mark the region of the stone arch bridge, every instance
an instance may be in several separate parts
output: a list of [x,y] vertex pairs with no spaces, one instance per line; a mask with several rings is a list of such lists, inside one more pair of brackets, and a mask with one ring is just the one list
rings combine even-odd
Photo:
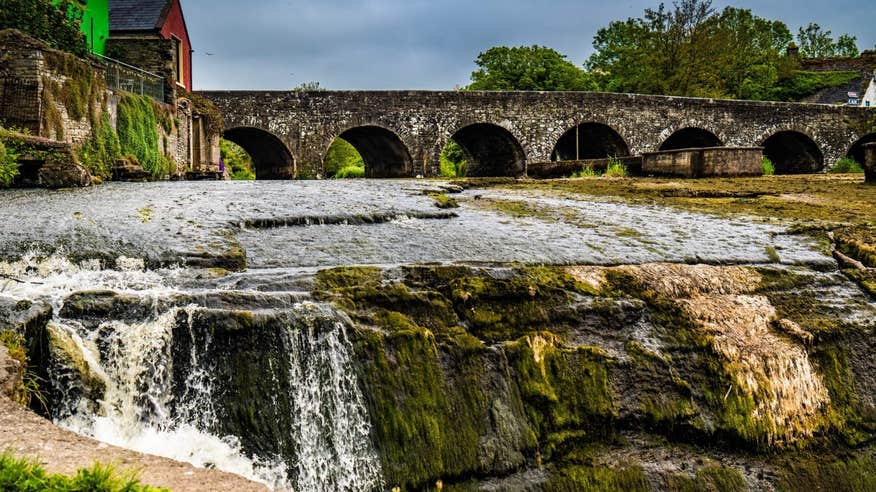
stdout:
[[439,172],[439,154],[451,137],[461,146],[469,162],[469,176],[517,176],[526,174],[528,164],[541,162],[629,156],[651,151],[713,146],[762,146],[780,173],[820,172],[833,165],[839,158],[861,152],[863,143],[876,141],[871,114],[867,109],[824,105],[721,100],[605,93],[559,92],[373,91],[209,91],[200,93],[215,102],[225,118],[225,138],[240,144],[254,159],[258,179],[282,179],[324,176],[323,159],[334,138],[342,137],[356,147],[365,161],[368,177],[436,176]]

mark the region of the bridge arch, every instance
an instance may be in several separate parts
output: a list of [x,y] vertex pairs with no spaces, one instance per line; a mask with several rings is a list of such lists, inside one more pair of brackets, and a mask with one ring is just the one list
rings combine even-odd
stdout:
[[663,141],[659,148],[660,151],[677,150],[691,148],[698,148],[719,147],[723,146],[721,139],[712,131],[697,127],[690,126],[679,129],[673,133]]
[[846,156],[853,159],[863,166],[865,158],[863,144],[876,142],[876,132],[873,133],[867,134],[855,141],[849,149]]
[[630,155],[630,147],[617,130],[606,124],[595,122],[584,122],[566,131],[556,143],[551,156],[551,160],[558,161],[589,159],[599,159],[611,157],[625,157]]
[[473,177],[520,176],[526,173],[526,154],[520,142],[510,131],[503,127],[492,123],[473,123],[458,129],[451,137],[463,150],[467,164],[467,175]]
[[[365,164],[365,175],[369,178],[392,178],[411,177],[413,173],[413,161],[407,145],[397,133],[385,127],[373,124],[365,124],[351,127],[336,135],[351,144],[360,154]],[[327,154],[329,148],[326,148],[323,157]]]
[[249,154],[252,159],[257,180],[268,180],[293,179],[295,174],[295,160],[285,143],[277,136],[267,131],[253,127],[234,127],[225,130],[222,137],[240,146]]
[[814,173],[823,170],[825,162],[824,155],[815,140],[805,133],[795,130],[783,130],[775,133],[763,140],[761,144],[764,149],[763,153],[774,165],[776,174],[801,174]]

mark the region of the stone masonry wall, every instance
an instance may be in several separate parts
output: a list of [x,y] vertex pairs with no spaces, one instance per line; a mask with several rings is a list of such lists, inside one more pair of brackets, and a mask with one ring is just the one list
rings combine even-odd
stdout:
[[[77,147],[87,140],[92,132],[92,121],[101,116],[103,109],[107,111],[111,124],[115,129],[117,122],[118,104],[123,94],[106,89],[104,69],[100,63],[77,59],[70,55],[49,49],[45,44],[15,31],[0,31],[0,125],[10,128],[24,129],[34,136],[52,139]],[[177,166],[178,176],[183,176],[191,166],[191,147],[193,111],[189,104],[180,99],[180,106],[175,108],[174,131],[168,132],[158,125],[160,150],[173,158]],[[69,82],[87,72],[92,78],[92,88],[89,92],[83,114],[79,119],[72,116],[66,102]],[[164,106],[164,111],[171,111],[170,107]]]
[[719,148],[685,149],[643,154],[642,165],[642,171],[643,175],[676,176],[692,178],[711,177],[756,176],[763,174],[762,165],[763,149],[759,147],[723,147]]
[[175,41],[147,35],[148,36],[114,37],[108,40],[106,47],[107,56],[154,74],[159,75],[165,80],[165,102],[173,102],[178,95],[176,86],[174,82],[177,53]]
[[322,160],[331,142],[347,129],[365,126],[376,126],[392,131],[404,143],[413,161],[413,175],[438,175],[440,151],[456,131],[478,122],[496,125],[508,131],[520,145],[528,162],[548,162],[557,142],[566,131],[584,122],[604,123],[618,132],[634,155],[658,150],[662,142],[676,131],[688,127],[705,129],[715,134],[724,145],[742,147],[761,146],[767,138],[781,131],[792,130],[808,135],[819,146],[828,167],[845,154],[860,136],[856,131],[865,115],[864,109],[819,105],[719,100],[604,93],[541,92],[311,91],[268,92],[264,91],[216,91],[201,93],[215,102],[225,117],[225,129],[244,128],[260,129],[279,138],[292,154],[297,172],[305,170],[314,175],[322,174]]

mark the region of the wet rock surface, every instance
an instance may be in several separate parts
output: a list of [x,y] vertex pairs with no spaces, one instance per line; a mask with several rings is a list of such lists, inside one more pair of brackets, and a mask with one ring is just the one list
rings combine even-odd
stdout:
[[[432,181],[112,185],[91,189],[3,194],[1,212],[17,232],[0,238],[4,297],[0,297],[0,319],[28,337],[33,364],[44,371],[50,416],[60,425],[108,442],[238,473],[275,487],[314,490],[419,490],[441,483],[455,490],[579,490],[591,487],[626,490],[798,490],[803,487],[866,491],[874,480],[876,314],[869,267],[841,271],[819,235],[801,235],[786,223],[692,212],[646,203],[525,190],[461,189]],[[832,245],[864,265],[872,239],[867,228],[848,228]],[[439,210],[430,194],[451,193],[459,208]]]

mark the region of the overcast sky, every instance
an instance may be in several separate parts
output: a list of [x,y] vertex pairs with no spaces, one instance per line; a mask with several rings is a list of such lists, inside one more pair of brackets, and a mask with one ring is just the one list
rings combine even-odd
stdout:
[[[658,0],[363,0],[181,0],[194,49],[194,82],[196,89],[289,89],[309,81],[317,81],[326,89],[448,89],[467,84],[478,53],[494,46],[545,45],[560,51],[576,64],[582,64],[592,51],[592,39],[597,29],[615,20],[641,16],[645,8],[657,6]],[[814,21],[835,34],[849,33],[858,37],[859,49],[872,49],[876,43],[876,10],[872,0],[774,0],[762,1],[714,2],[718,9],[728,5],[752,9],[757,16],[785,21],[794,33],[798,27]]]

